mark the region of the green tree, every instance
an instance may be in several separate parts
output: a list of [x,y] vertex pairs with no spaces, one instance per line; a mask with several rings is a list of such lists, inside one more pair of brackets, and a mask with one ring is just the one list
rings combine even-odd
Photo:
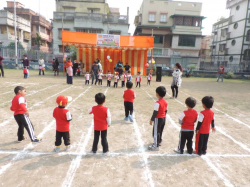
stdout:
[[[15,42],[11,42],[7,47],[10,49],[15,49]],[[23,45],[20,43],[18,43],[18,49],[24,49]]]
[[35,45],[37,45],[37,46],[40,51],[40,47],[42,43],[42,41],[41,36],[37,33],[35,34],[37,35],[35,39],[34,37],[34,41],[33,39]]

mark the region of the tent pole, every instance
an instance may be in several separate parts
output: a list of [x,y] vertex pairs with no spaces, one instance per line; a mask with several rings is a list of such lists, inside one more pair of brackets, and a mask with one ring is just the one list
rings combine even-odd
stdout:
[[64,55],[65,51],[64,50],[64,44],[63,46],[63,75],[65,75],[65,68]]
[[151,49],[151,73],[153,73],[153,49]]

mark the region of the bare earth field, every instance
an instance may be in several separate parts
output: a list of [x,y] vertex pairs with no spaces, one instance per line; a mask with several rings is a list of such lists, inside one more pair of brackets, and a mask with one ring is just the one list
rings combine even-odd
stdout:
[[[51,72],[45,72],[46,76],[38,76],[38,71],[31,71],[29,79],[23,79],[22,70],[5,70],[6,78],[0,78],[0,125],[1,129],[0,142],[0,185],[8,187],[21,187],[44,186],[63,187],[70,186],[77,187],[84,186],[88,187],[97,186],[125,187],[170,186],[180,187],[185,186],[220,186],[249,186],[250,174],[250,81],[234,80],[224,80],[224,83],[215,83],[216,79],[193,78],[183,78],[183,82],[178,99],[169,99],[171,94],[170,84],[172,77],[163,77],[162,82],[155,82],[155,76],[150,87],[146,85],[146,78],[143,79],[141,88],[134,88],[137,96],[134,104],[135,112],[135,123],[124,122],[124,112],[121,83],[117,89],[106,87],[106,79],[103,87],[97,86],[85,86],[83,77],[75,77],[72,85],[66,85],[66,78],[62,76],[54,77]],[[197,99],[196,111],[202,111],[201,98],[209,94],[215,98],[215,103],[213,109],[215,113],[215,124],[218,132],[209,134],[208,155],[200,157],[196,155],[179,155],[173,152],[178,144],[180,126],[177,119],[185,108],[184,101],[190,95]],[[94,96],[98,91],[106,94],[106,106],[110,109],[112,116],[112,125],[108,130],[109,154],[103,155],[100,141],[98,153],[94,155],[90,153],[93,140],[93,117],[88,114],[88,109],[95,105]],[[38,137],[43,139],[42,143],[35,144],[27,140],[21,143],[17,143],[17,125],[9,108],[14,94],[13,90],[16,85],[26,86],[27,94],[26,98],[30,114],[30,118],[35,128],[35,132]],[[60,153],[54,153],[55,131],[55,121],[51,114],[56,106],[56,97],[61,94],[73,97],[73,102],[67,105],[73,116],[70,130],[72,149],[68,152],[63,151],[66,147],[62,144]],[[163,143],[158,152],[150,152],[146,149],[152,142],[152,127],[149,123],[156,98],[155,89],[159,86],[166,86],[169,95],[165,96],[169,106],[166,124],[163,135]]]

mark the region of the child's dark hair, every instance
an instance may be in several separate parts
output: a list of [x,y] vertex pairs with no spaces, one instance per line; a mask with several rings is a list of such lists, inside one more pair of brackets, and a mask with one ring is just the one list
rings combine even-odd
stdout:
[[161,86],[156,89],[156,93],[161,97],[163,97],[161,98],[165,97],[166,93],[167,92],[165,87]]
[[70,60],[70,58],[66,59],[69,60]]
[[182,73],[183,71],[183,69],[180,63],[176,63],[175,65]]
[[25,90],[25,88],[21,86],[16,86],[14,90],[14,93],[17,95],[20,90],[23,91],[21,90]]
[[103,93],[99,93],[95,95],[95,100],[99,106],[100,105],[103,104],[105,102],[105,98],[106,98],[104,94]]
[[205,96],[202,100],[202,104],[204,104],[206,108],[210,109],[211,108],[213,107],[214,102],[214,98],[211,96]]
[[196,99],[195,99],[192,97],[188,97],[185,102],[185,103],[188,107],[193,108],[196,106]]
[[141,74],[141,72],[138,72],[138,74]]
[[126,86],[129,90],[130,89],[133,87],[133,83],[130,81],[129,80],[126,84]]
[[87,70],[86,73],[89,73],[89,70]]
[[128,73],[131,73],[131,71],[128,71]]

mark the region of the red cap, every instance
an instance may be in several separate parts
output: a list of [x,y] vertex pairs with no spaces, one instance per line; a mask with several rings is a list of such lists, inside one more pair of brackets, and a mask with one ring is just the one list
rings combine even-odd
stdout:
[[118,73],[120,72],[116,72],[116,75],[120,74]]
[[67,103],[72,101],[72,97],[60,95],[60,96],[57,97],[56,101],[59,106],[63,106],[67,104]]

